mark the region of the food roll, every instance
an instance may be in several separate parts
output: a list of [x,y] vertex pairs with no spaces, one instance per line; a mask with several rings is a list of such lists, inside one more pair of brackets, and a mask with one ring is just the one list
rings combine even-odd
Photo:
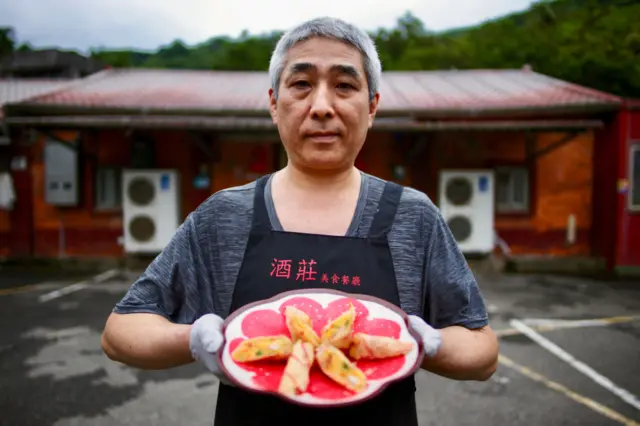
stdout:
[[353,327],[356,317],[356,311],[352,304],[350,304],[350,308],[341,315],[329,323],[323,328],[322,335],[322,341],[327,342],[340,349],[347,349],[350,347],[352,339]]
[[414,345],[409,342],[405,342],[391,337],[370,335],[362,333],[354,333],[352,345],[349,351],[349,355],[352,359],[359,360],[371,360],[388,358],[407,354],[412,350]]
[[293,344],[291,340],[286,336],[278,335],[280,336],[268,336],[251,338],[243,341],[231,354],[233,360],[237,362],[247,362],[267,360],[282,360],[288,358],[292,352]]
[[292,306],[286,306],[285,311],[286,325],[291,334],[294,344],[298,339],[311,344],[315,347],[320,344],[320,340],[316,332],[314,331],[311,318],[304,312]]
[[358,393],[364,391],[367,386],[367,380],[365,374],[345,356],[341,350],[327,343],[323,343],[316,349],[316,359],[319,366],[323,373],[333,380],[351,391]]
[[278,390],[281,394],[288,395],[294,395],[298,392],[302,393],[306,391],[309,383],[309,374],[314,361],[314,346],[310,343],[298,340],[294,343],[291,356],[290,356],[284,371]]

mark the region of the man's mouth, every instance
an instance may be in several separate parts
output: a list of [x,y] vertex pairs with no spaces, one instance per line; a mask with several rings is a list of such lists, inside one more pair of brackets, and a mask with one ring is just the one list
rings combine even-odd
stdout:
[[335,140],[335,139],[339,137],[339,133],[335,132],[312,132],[314,133],[309,133],[308,136],[311,140],[318,142],[331,142]]

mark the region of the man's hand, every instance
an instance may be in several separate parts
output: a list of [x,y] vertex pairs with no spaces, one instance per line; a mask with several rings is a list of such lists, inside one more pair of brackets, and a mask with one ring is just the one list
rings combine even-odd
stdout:
[[193,358],[201,363],[224,384],[231,385],[219,366],[218,357],[218,352],[221,348],[224,342],[224,338],[222,332],[223,319],[215,314],[206,314],[195,321],[191,328],[190,335],[189,345]]
[[435,329],[428,324],[421,318],[415,315],[409,315],[408,317],[409,325],[414,331],[420,335],[424,350],[427,357],[431,357],[435,356],[441,346],[442,340],[441,332]]
[[498,356],[498,345],[497,338],[489,326],[478,329],[469,329],[459,326],[452,326],[437,330],[426,323],[421,317],[411,315],[408,319],[411,328],[420,335],[426,355],[422,365],[423,369],[447,378],[458,380],[486,380],[496,371]]

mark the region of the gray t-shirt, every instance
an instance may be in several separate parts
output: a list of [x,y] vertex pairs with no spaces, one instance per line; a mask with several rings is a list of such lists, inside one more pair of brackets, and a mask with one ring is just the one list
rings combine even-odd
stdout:
[[[242,262],[251,227],[255,182],[222,190],[212,195],[187,217],[170,242],[135,282],[113,311],[120,313],[152,313],[161,315],[176,323],[189,324],[206,313],[214,313],[224,318],[229,314],[235,282]],[[457,324],[469,328],[479,328],[489,323],[483,299],[475,279],[439,211],[426,194],[405,186],[392,228],[388,236],[399,292],[401,306],[407,314],[423,315],[424,319],[437,329]],[[366,237],[385,185],[385,180],[363,173],[361,191],[352,223],[347,233],[350,237]],[[265,200],[273,229],[281,230],[272,199],[269,182],[265,189]]]

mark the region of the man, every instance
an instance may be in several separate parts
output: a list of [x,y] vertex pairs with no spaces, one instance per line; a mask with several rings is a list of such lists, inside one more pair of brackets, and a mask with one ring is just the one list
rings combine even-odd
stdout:
[[489,327],[482,297],[472,274],[436,207],[424,193],[379,179],[356,170],[354,162],[365,141],[378,107],[381,66],[374,44],[366,34],[341,20],[325,18],[308,21],[284,35],[275,49],[270,64],[270,111],[288,156],[286,168],[251,183],[217,192],[189,215],[172,240],[119,302],[107,322],[102,341],[103,349],[111,359],[142,369],[165,369],[197,360],[221,380],[215,419],[215,426],[302,424],[379,424],[389,426],[417,426],[414,377],[398,382],[373,399],[347,408],[315,409],[297,406],[271,396],[249,393],[228,384],[217,363],[216,354],[223,342],[221,327],[222,319],[242,306],[299,287],[325,287],[320,281],[287,281],[268,276],[273,258],[298,258],[303,254],[332,270],[340,270],[362,277],[357,291],[385,299],[410,313],[410,326],[420,334],[427,355],[422,367],[430,372],[458,380],[486,380],[495,372],[498,350],[497,339]]

